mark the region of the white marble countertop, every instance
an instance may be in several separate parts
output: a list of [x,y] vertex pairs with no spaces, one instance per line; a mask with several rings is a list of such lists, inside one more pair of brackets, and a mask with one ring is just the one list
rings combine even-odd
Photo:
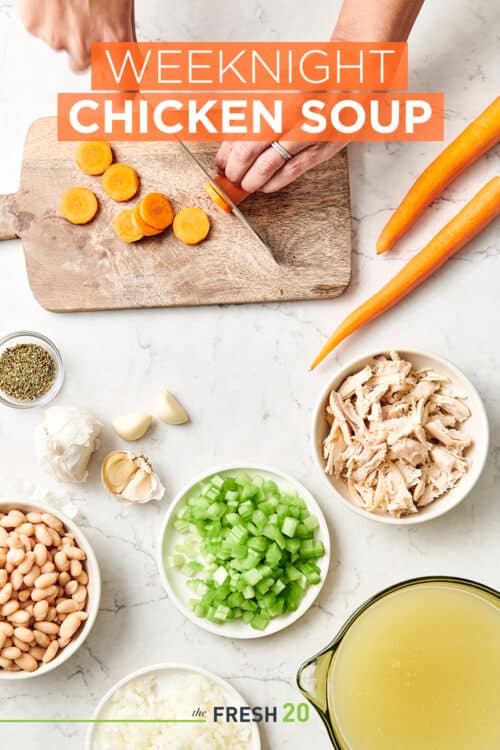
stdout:
[[[499,587],[500,504],[496,484],[500,479],[500,420],[498,328],[500,324],[500,228],[498,221],[407,300],[346,343],[316,374],[307,373],[307,364],[338,320],[398,269],[499,167],[500,151],[491,152],[457,181],[388,257],[375,258],[374,240],[390,212],[418,172],[440,149],[439,143],[355,145],[350,150],[355,255],[352,285],[340,299],[328,302],[59,315],[41,310],[29,292],[20,241],[5,242],[0,249],[0,333],[27,328],[47,333],[61,347],[68,377],[59,401],[91,408],[108,426],[101,452],[120,443],[110,433],[109,420],[123,412],[150,407],[157,392],[167,386],[179,395],[193,415],[192,424],[182,429],[157,427],[143,444],[163,475],[170,497],[193,476],[215,464],[239,461],[267,463],[291,472],[316,495],[329,521],[334,548],[332,571],[317,604],[295,625],[279,635],[246,643],[217,638],[188,623],[168,601],[162,589],[155,562],[156,533],[167,502],[136,508],[121,507],[101,491],[96,460],[90,483],[83,489],[80,522],[99,555],[104,585],[101,612],[88,642],[66,665],[46,677],[16,683],[0,682],[0,719],[88,718],[102,694],[123,675],[153,662],[173,660],[196,663],[229,679],[252,704],[279,704],[300,699],[294,682],[298,665],[328,642],[349,613],[374,592],[405,577],[436,573],[463,575]],[[492,430],[491,454],[483,476],[470,497],[457,510],[431,523],[409,529],[387,527],[361,518],[340,506],[331,496],[313,464],[309,446],[311,411],[317,395],[339,364],[367,349],[397,347],[429,348],[449,358],[473,380],[485,400]],[[446,91],[446,139],[458,133],[499,91],[498,41],[499,14],[490,0],[435,3],[428,1],[415,28],[410,49],[412,88]],[[328,38],[340,4],[338,0],[319,0],[306,8],[297,0],[254,0],[229,4],[222,0],[192,0],[168,4],[161,0],[138,0],[139,33],[142,39],[307,40]],[[24,134],[32,119],[55,112],[57,90],[88,89],[88,78],[71,76],[62,60],[25,34],[17,20],[14,0],[0,1],[0,193],[16,191]],[[0,415],[0,495],[17,485],[20,477],[48,484],[37,469],[31,435],[41,416],[37,411],[17,412],[2,408]],[[0,725],[0,746],[36,750],[43,745],[58,750],[84,748],[84,725],[12,725]],[[330,744],[316,714],[308,724],[267,726],[262,732],[264,749],[328,748]]]

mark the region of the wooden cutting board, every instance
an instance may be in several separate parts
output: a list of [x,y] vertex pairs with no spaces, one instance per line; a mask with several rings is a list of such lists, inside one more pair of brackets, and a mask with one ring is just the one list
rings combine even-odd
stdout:
[[[114,146],[115,159],[136,167],[142,181],[138,198],[147,191],[158,190],[170,195],[175,210],[194,204],[207,210],[213,225],[208,240],[198,246],[188,247],[177,240],[171,231],[129,246],[114,235],[112,223],[117,212],[135,203],[119,204],[105,196],[99,178],[82,174],[74,164],[75,143],[57,142],[55,118],[43,118],[34,122],[26,137],[19,193],[0,197],[0,239],[22,238],[29,280],[34,296],[44,308],[57,312],[147,307],[239,303],[332,298],[340,294],[349,282],[351,271],[351,228],[347,156],[345,150],[329,162],[307,173],[291,186],[274,195],[257,194],[248,198],[241,209],[273,249],[270,254],[236,216],[223,214],[201,189],[207,178],[177,143],[121,143]],[[60,195],[71,186],[87,186],[96,192],[101,206],[95,221],[83,227],[73,226],[58,215]],[[190,149],[211,174],[217,144],[190,143]]]

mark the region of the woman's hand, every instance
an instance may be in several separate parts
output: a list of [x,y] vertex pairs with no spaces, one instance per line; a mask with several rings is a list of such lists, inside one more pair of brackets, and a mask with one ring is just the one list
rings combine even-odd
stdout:
[[310,169],[331,158],[347,144],[343,142],[320,142],[314,143],[278,141],[293,157],[286,161],[270,143],[260,142],[226,142],[221,145],[215,161],[217,169],[224,174],[232,182],[239,184],[247,192],[251,193],[259,190],[266,193],[278,191],[295,180]]
[[91,43],[101,41],[136,41],[134,5],[134,0],[21,0],[20,7],[21,18],[26,28],[30,33],[46,42],[53,50],[64,50],[68,53],[70,66],[75,71],[83,71],[89,67]]
[[[216,157],[216,167],[225,174],[230,181],[240,184],[245,191],[252,192],[259,190],[267,193],[279,190],[293,181],[310,169],[329,159],[345,146],[346,142],[319,142],[312,144],[280,140],[281,145],[293,156],[290,160],[285,160],[269,143],[255,142],[226,142],[222,144]],[[407,39],[425,0],[386,0],[382,3],[371,0],[344,0],[331,41],[400,41]]]

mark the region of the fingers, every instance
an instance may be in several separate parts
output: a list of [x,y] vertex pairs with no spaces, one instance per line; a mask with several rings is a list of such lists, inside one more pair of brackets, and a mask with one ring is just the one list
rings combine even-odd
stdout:
[[68,52],[69,65],[74,72],[84,71],[89,67],[91,58],[91,43],[98,41],[136,41],[135,10],[134,0],[107,0],[97,3],[90,3],[79,0],[21,0],[20,9],[21,17],[27,30],[44,41],[48,46],[57,51],[64,50]]
[[[241,187],[247,192],[251,193],[261,189],[276,173],[283,169],[286,162],[276,149],[270,146],[257,157],[241,179]],[[307,143],[280,141],[281,144],[290,154],[295,155],[308,148]]]
[[216,155],[214,160],[216,169],[224,175],[229,155],[232,149],[233,143],[228,141],[224,141],[221,145]]
[[327,143],[318,143],[308,147],[291,160],[285,163],[279,171],[277,171],[271,179],[262,186],[261,191],[265,193],[269,193],[276,192],[294,181],[310,169],[331,158],[343,148],[347,144],[340,142],[329,142]]
[[260,154],[268,148],[269,143],[263,142],[251,142],[246,141],[242,142],[237,142],[233,143],[232,148],[229,154],[225,168],[225,174],[228,179],[236,184],[240,184],[244,176]]

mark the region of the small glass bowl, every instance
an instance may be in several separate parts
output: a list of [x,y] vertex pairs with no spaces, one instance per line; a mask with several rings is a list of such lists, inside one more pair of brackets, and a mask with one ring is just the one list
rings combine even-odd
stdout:
[[64,366],[61,354],[53,342],[43,335],[35,332],[27,331],[19,331],[10,334],[0,339],[0,356],[7,349],[20,344],[35,344],[44,348],[52,357],[56,366],[56,373],[54,381],[49,390],[39,398],[34,400],[19,400],[11,397],[0,389],[0,403],[12,408],[21,409],[27,409],[47,405],[59,392],[64,381]]

